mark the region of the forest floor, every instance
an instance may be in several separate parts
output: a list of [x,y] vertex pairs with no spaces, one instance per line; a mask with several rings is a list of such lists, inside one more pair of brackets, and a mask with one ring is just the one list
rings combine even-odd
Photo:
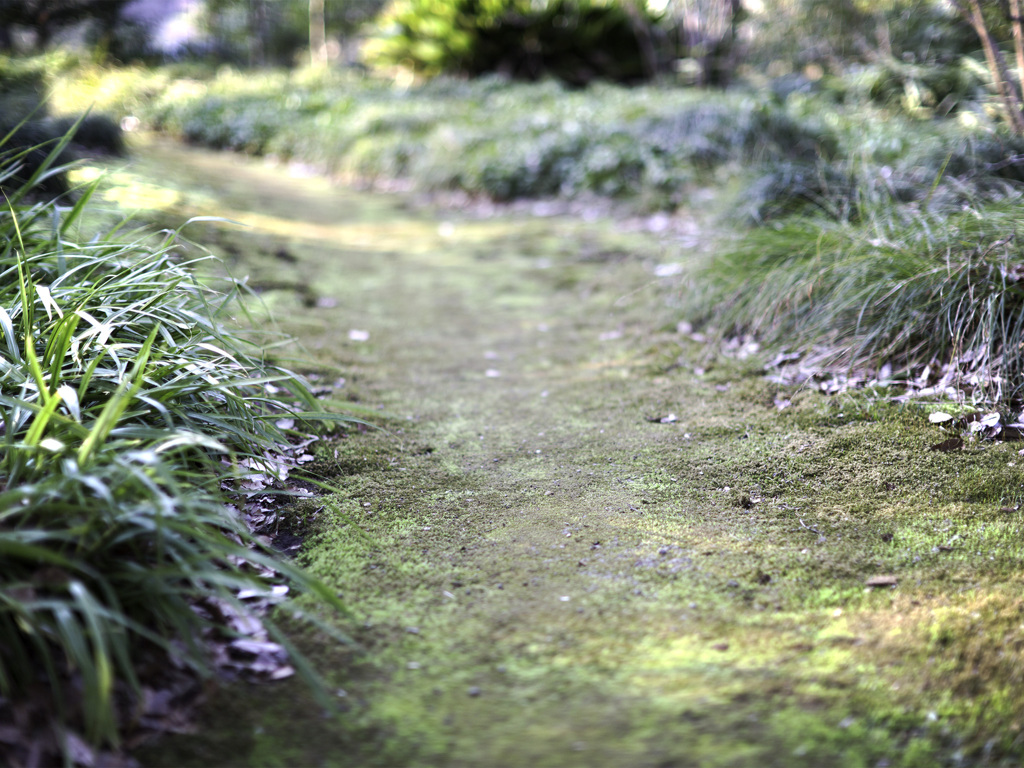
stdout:
[[1020,510],[1024,473],[1019,443],[973,443],[956,452],[928,450],[947,436],[917,408],[864,397],[829,398],[810,389],[786,390],[766,378],[762,358],[708,359],[706,346],[678,329],[687,290],[675,266],[700,257],[716,240],[696,217],[653,235],[637,219],[429,209],[399,197],[354,192],[265,163],[153,142],[105,183],[106,198],[176,225],[192,214],[216,215],[249,225],[198,223],[185,231],[221,255],[236,278],[247,275],[282,330],[298,337],[301,368],[375,414],[376,429],[338,432],[314,444],[306,470],[341,489],[300,503],[294,532],[305,540],[299,559],[341,594],[355,615],[338,621],[357,645],[336,644],[298,627],[295,634],[337,697],[341,714],[323,713],[299,682],[212,689],[196,733],[165,739],[139,754],[145,765],[348,766],[839,766],[1011,764],[1024,752],[1024,601]]

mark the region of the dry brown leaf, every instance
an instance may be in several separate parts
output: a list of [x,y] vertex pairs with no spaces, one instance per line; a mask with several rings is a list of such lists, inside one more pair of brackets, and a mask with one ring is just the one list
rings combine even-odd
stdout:
[[954,437],[930,446],[930,450],[944,452],[952,452],[962,449],[965,441],[959,437]]
[[898,578],[893,575],[879,575],[868,578],[865,583],[867,587],[892,587],[898,585]]

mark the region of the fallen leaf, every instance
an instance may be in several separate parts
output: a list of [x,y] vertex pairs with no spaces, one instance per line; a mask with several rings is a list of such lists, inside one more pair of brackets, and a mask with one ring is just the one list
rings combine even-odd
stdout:
[[962,438],[958,437],[954,437],[930,446],[930,450],[944,452],[950,452],[962,449],[964,442]]
[[151,717],[161,717],[166,716],[171,713],[174,696],[174,692],[166,689],[156,690],[145,686],[142,690],[142,700],[141,704],[143,713]]
[[868,578],[865,583],[867,587],[889,587],[896,586],[898,582],[898,577],[891,575],[881,575]]
[[293,676],[295,673],[295,669],[289,665],[284,665],[271,672],[269,676],[270,680],[281,680]]
[[258,656],[277,656],[283,658],[287,655],[284,647],[279,644],[268,641],[261,641],[240,638],[232,640],[229,644],[230,647],[245,655]]
[[1006,440],[1019,440],[1024,439],[1024,423],[1018,422],[1004,425],[1001,435]]
[[998,435],[1002,429],[1000,421],[1001,418],[999,412],[993,412],[981,415],[977,414],[972,414],[968,419],[967,427],[972,434],[986,432],[988,437],[994,437]]
[[939,411],[929,413],[928,419],[932,424],[937,424],[953,420],[953,415]]
[[63,736],[65,753],[69,761],[79,765],[92,766],[96,765],[96,754],[86,741],[77,734],[69,730],[63,730],[58,737]]
[[663,417],[653,417],[645,419],[649,422],[654,423],[661,423],[663,424],[674,423],[678,421],[678,417],[673,413],[671,413]]
[[778,368],[786,364],[800,359],[803,353],[797,352],[790,353],[784,352],[776,355],[770,362],[765,365],[765,369]]

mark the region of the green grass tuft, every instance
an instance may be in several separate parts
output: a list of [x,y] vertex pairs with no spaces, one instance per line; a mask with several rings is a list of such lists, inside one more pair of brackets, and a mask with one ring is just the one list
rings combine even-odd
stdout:
[[750,232],[740,246],[714,259],[707,272],[717,286],[706,312],[724,336],[750,333],[774,346],[804,352],[817,348],[825,360],[849,369],[879,369],[888,363],[897,377],[916,378],[929,366],[934,373],[949,365],[953,373],[948,383],[987,401],[1007,400],[1019,397],[1024,386],[1024,276],[1020,266],[1024,251],[1018,239],[1018,200],[1014,198],[953,213],[930,213],[908,208],[883,208],[868,220],[852,224],[796,219]]
[[[178,243],[178,233],[130,236],[116,231],[81,241],[76,233],[93,189],[82,190],[74,206],[39,201],[39,186],[51,172],[64,142],[58,142],[28,179],[10,188],[0,217],[0,696],[15,701],[44,682],[55,713],[94,744],[118,744],[121,723],[115,715],[115,693],[140,691],[135,669],[154,647],[201,672],[207,669],[203,630],[218,622],[195,608],[198,602],[213,597],[245,616],[251,611],[234,596],[241,588],[267,588],[269,580],[287,578],[335,608],[343,607],[334,595],[292,566],[276,562],[251,536],[241,518],[225,502],[221,488],[241,457],[261,457],[288,442],[280,417],[315,418],[316,401],[301,377],[265,362],[261,344],[222,324],[239,291],[233,282],[221,294],[198,282]],[[0,144],[0,178],[11,179],[21,153],[4,153]],[[82,696],[69,694],[79,680]]]

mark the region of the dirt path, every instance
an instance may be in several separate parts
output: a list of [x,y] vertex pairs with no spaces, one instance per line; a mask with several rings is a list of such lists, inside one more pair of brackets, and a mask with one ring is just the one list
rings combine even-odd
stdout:
[[[511,766],[813,766],[936,765],[997,735],[1003,751],[1016,749],[1018,663],[978,645],[976,623],[1020,643],[1019,517],[995,511],[1005,500],[963,490],[960,473],[1002,471],[1010,488],[1022,485],[1012,449],[980,452],[950,469],[950,457],[923,450],[933,435],[917,420],[878,422],[869,405],[847,414],[806,392],[780,413],[777,390],[743,362],[700,371],[697,346],[676,334],[672,281],[655,277],[655,266],[688,258],[688,251],[617,231],[611,223],[529,218],[474,220],[410,209],[397,199],[355,194],[232,157],[156,146],[138,164],[143,177],[176,179],[149,192],[174,212],[214,213],[252,225],[245,235],[229,229],[197,231],[224,252],[236,275],[248,273],[285,330],[298,335],[325,382],[345,376],[339,395],[380,410],[385,432],[358,433],[321,445],[312,468],[344,489],[303,509],[310,518],[304,560],[351,603],[359,620],[345,624],[366,652],[304,641],[346,710],[340,717],[324,717],[297,685],[227,688],[214,695],[199,734],[170,741],[143,755],[150,765]],[[973,675],[1005,698],[980,710],[959,690]],[[897,573],[901,589],[866,590],[867,577]],[[953,553],[935,548],[958,534],[965,546]],[[126,175],[120,198],[141,194]]]

